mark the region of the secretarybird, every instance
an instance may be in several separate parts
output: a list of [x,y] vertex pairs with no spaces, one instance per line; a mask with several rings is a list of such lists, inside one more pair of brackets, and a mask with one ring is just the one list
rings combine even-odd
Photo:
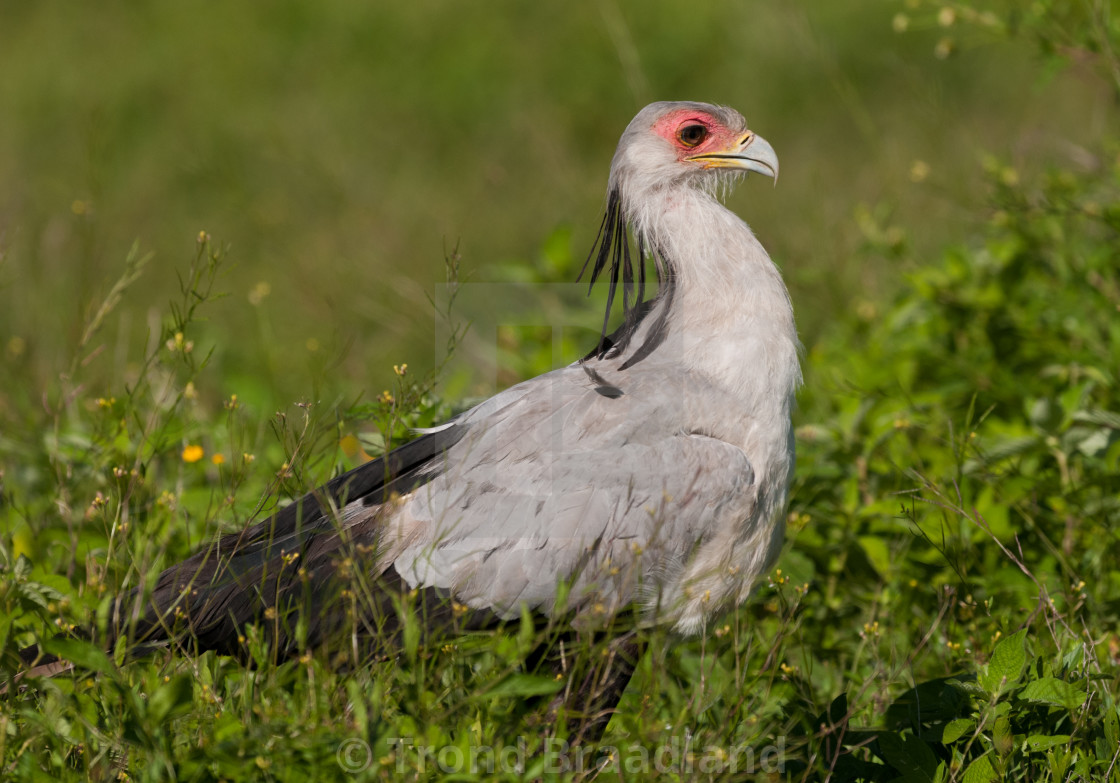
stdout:
[[[346,473],[242,532],[230,534],[159,576],[151,592],[139,588],[118,600],[109,642],[126,634],[137,645],[166,642],[236,654],[246,624],[259,623],[282,656],[323,642],[341,629],[352,641],[355,627],[376,655],[393,653],[403,595],[420,609],[430,635],[481,628],[520,616],[522,608],[582,632],[604,627],[625,609],[642,622],[669,623],[682,634],[700,633],[713,612],[746,599],[753,582],[775,559],[784,534],[783,513],[795,457],[790,414],[801,378],[792,306],[779,272],[746,224],[719,202],[724,187],[748,171],[778,177],[776,152],[732,109],[694,102],[659,102],[642,109],[623,133],[611,165],[605,219],[584,271],[609,281],[608,319],[613,299],[622,299],[623,323],[581,361],[509,388],[400,448]],[[629,677],[637,654],[632,631],[613,647],[612,669],[573,679],[561,699],[566,715],[579,714],[584,737],[600,732]],[[358,607],[333,599],[356,578],[365,581]],[[656,294],[647,298],[645,263],[657,269]]]

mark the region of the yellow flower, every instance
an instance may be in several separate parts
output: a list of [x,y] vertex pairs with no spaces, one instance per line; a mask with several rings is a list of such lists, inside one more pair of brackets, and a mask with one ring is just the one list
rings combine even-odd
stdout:
[[203,447],[195,444],[191,444],[186,446],[183,450],[181,456],[183,461],[189,463],[193,463],[202,459],[205,453]]
[[220,453],[215,453],[211,458],[212,463],[219,466],[224,464],[225,460],[224,455]]
[[189,353],[193,351],[193,341],[187,340],[182,332],[176,332],[173,337],[168,339],[165,344],[169,351],[175,352],[180,350],[184,353]]
[[352,457],[357,454],[361,447],[359,440],[353,434],[348,434],[340,439],[339,445],[341,449],[348,457]]

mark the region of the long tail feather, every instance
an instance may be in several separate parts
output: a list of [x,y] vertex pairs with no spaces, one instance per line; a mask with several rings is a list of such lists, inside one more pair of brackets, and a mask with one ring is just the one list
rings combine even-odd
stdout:
[[[162,641],[178,641],[227,654],[238,654],[246,625],[256,622],[266,630],[278,655],[289,655],[301,646],[317,646],[345,628],[355,628],[365,635],[391,635],[403,586],[394,574],[374,574],[380,519],[379,508],[396,494],[404,495],[439,474],[439,455],[463,436],[463,426],[455,426],[422,437],[341,476],[244,531],[223,536],[210,547],[160,573],[149,596],[140,587],[120,598],[110,629],[110,643],[126,635],[132,644],[146,645]],[[340,509],[356,502],[370,509],[358,523],[344,529],[340,524]],[[440,595],[421,595],[434,612]]]

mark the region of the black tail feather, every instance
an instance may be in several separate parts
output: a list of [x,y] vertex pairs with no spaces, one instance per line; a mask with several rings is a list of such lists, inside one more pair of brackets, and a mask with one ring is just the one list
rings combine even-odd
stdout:
[[[395,573],[375,574],[379,520],[378,507],[398,494],[403,496],[440,473],[440,455],[462,437],[465,427],[456,425],[424,436],[340,476],[247,529],[221,537],[209,547],[160,574],[149,596],[139,587],[119,599],[110,627],[109,645],[126,636],[131,646],[170,641],[227,654],[241,654],[246,625],[256,623],[264,629],[279,657],[322,644],[343,631],[390,640],[394,636],[402,593],[407,591]],[[360,501],[370,512],[358,523],[343,530],[338,514],[344,506]],[[436,613],[446,597],[435,591],[419,595],[423,610]]]

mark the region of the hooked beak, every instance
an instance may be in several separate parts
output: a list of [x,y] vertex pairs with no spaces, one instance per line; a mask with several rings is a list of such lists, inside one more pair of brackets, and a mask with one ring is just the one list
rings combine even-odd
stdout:
[[778,159],[772,146],[763,138],[752,132],[748,132],[739,142],[725,150],[711,151],[688,157],[687,160],[700,162],[704,168],[724,168],[739,169],[759,173],[777,180],[779,171]]

